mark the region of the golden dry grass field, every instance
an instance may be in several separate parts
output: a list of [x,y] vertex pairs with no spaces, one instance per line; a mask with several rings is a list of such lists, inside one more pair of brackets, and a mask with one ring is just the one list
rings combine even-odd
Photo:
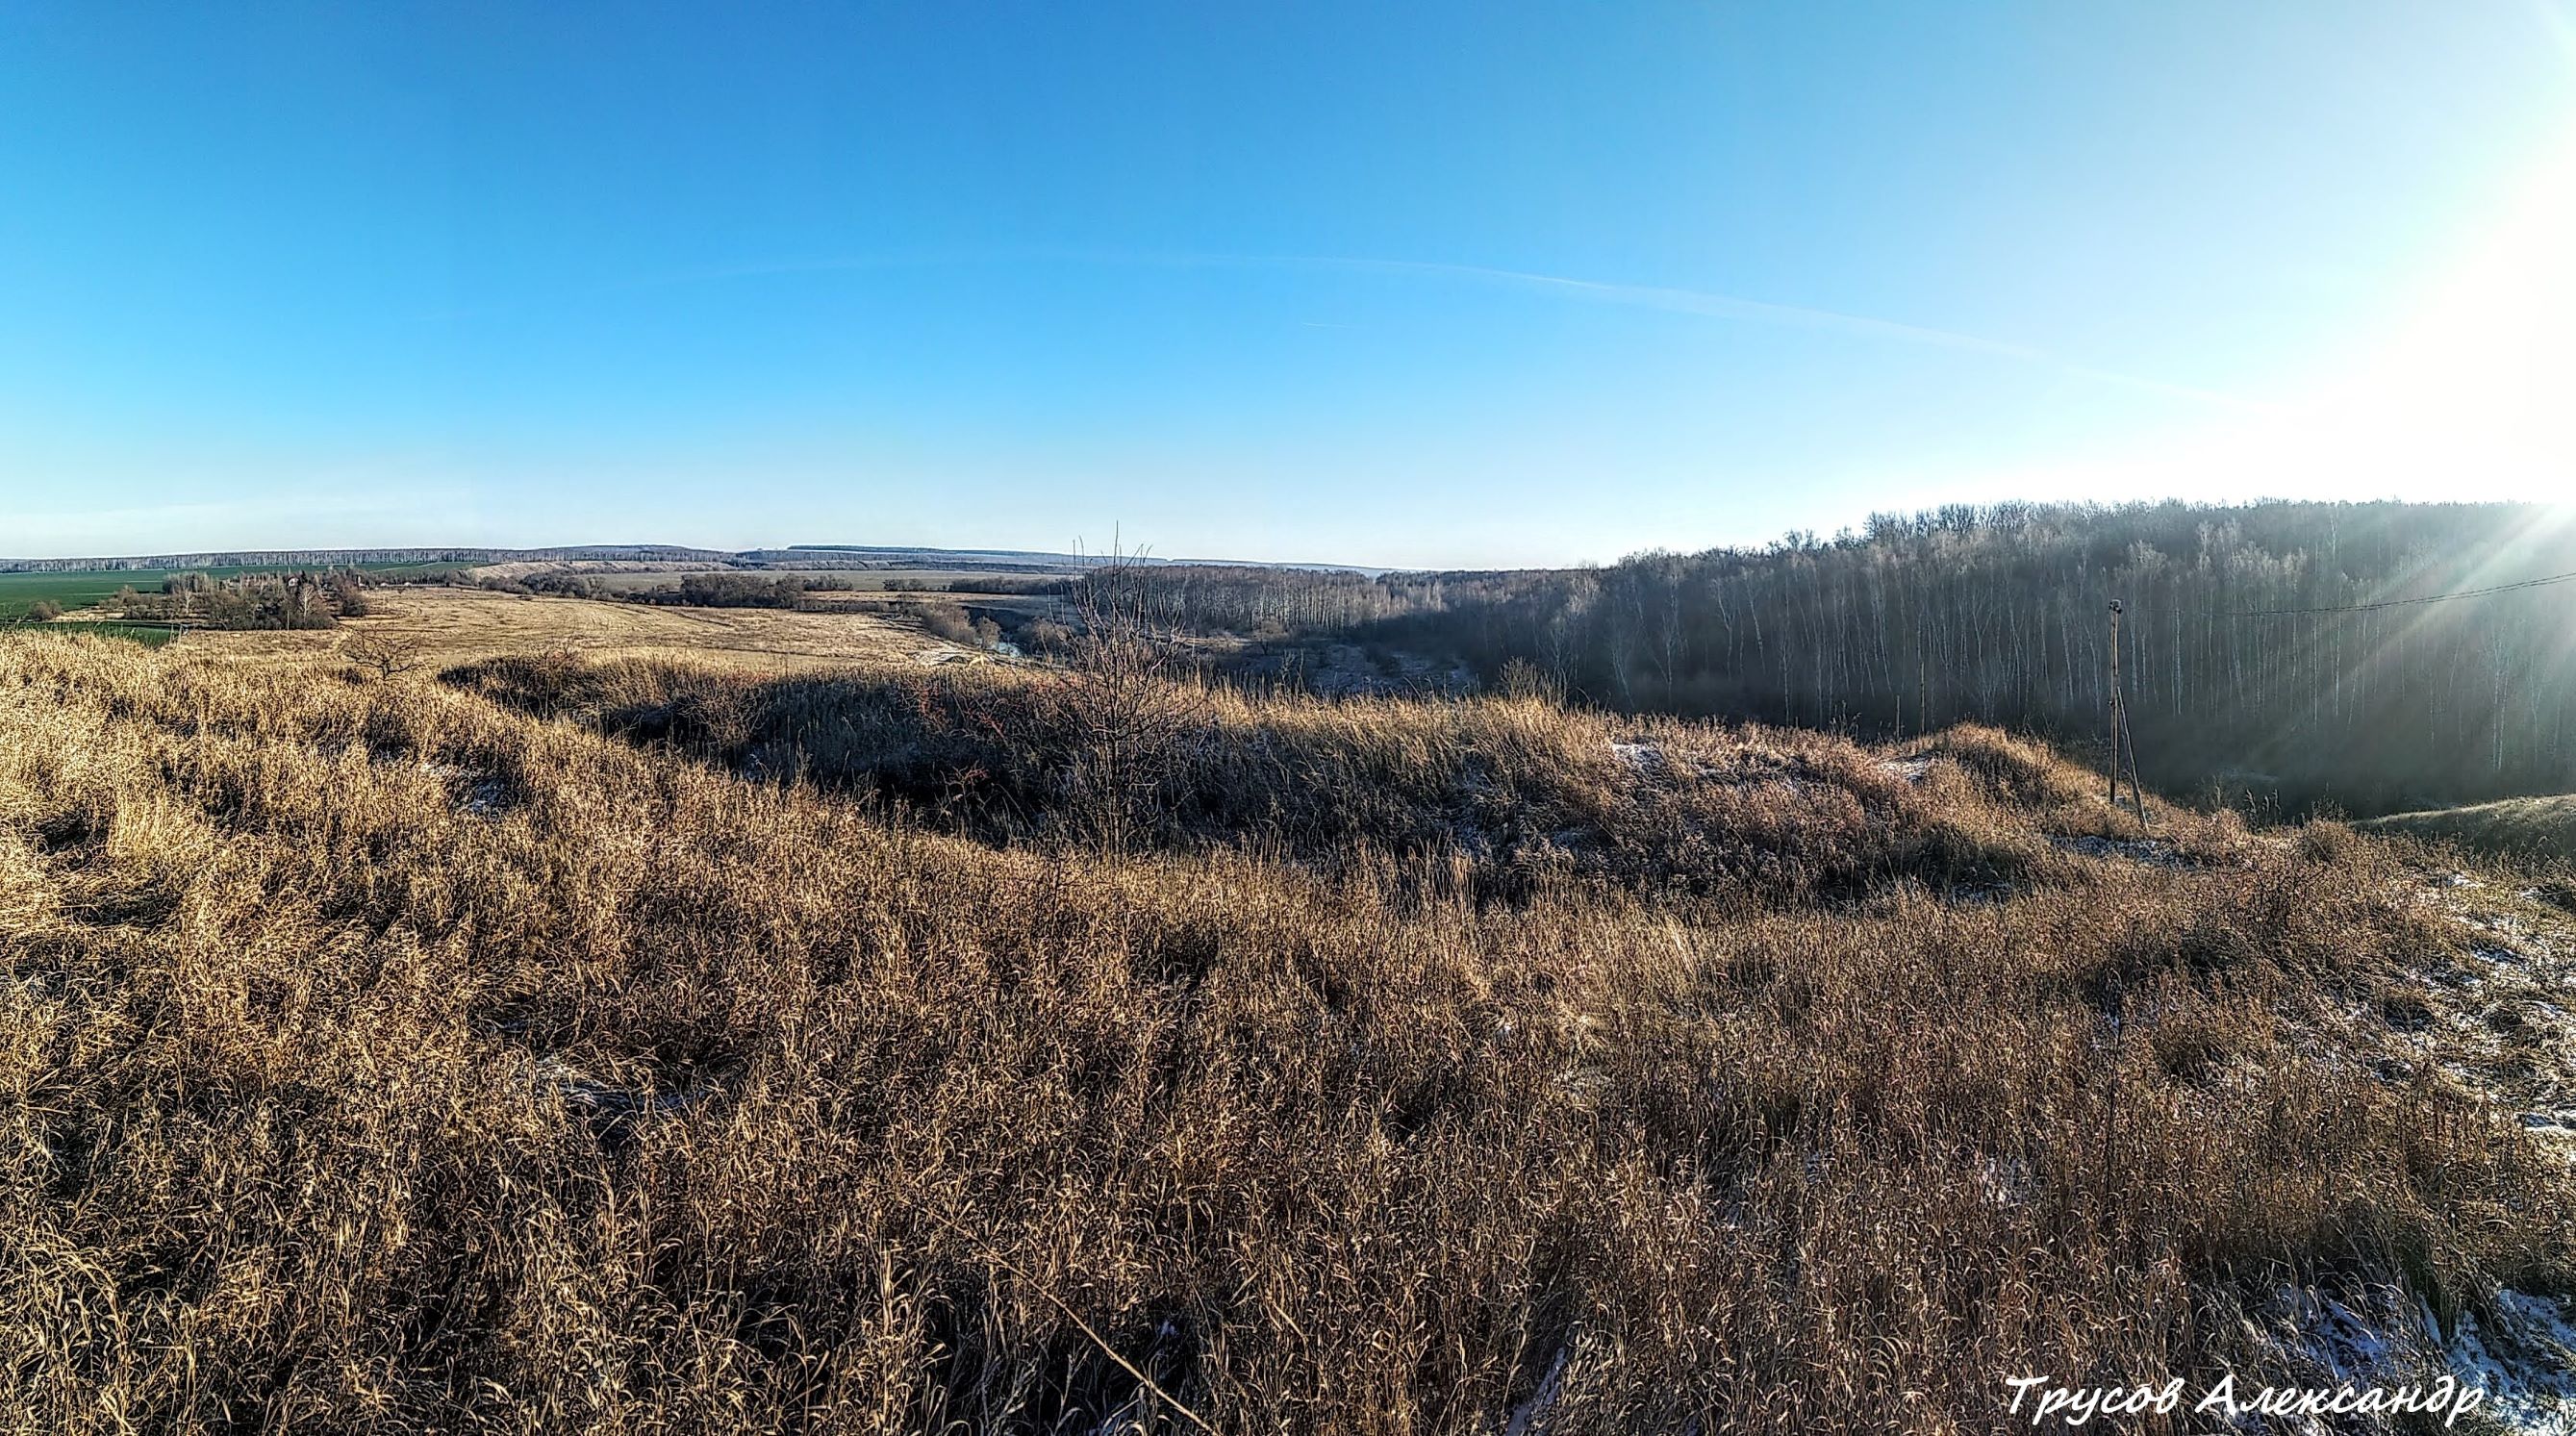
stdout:
[[922,652],[952,649],[909,626],[863,612],[688,608],[556,597],[528,597],[471,587],[421,586],[370,590],[370,616],[349,620],[336,631],[191,631],[179,641],[187,653],[228,659],[297,663],[324,661],[351,641],[390,640],[416,650],[425,667],[497,655],[560,652],[602,657],[656,655],[771,672],[839,665],[912,661]]
[[2463,873],[2328,823],[2274,833],[2160,803],[2141,843],[2083,770],[2031,742],[1976,728],[1882,749],[1799,731],[1603,716],[1532,698],[1339,701],[1240,694],[1120,668],[921,664],[919,635],[855,615],[669,609],[421,590],[348,627],[407,636],[435,661],[392,676],[344,660],[339,634],[193,634],[163,651],[36,633],[0,637],[0,1325],[0,1428],[31,1431],[1977,1432],[2009,1427],[2007,1375],[2330,1381],[2370,1336],[2392,1380],[2452,1361],[2460,1335],[2576,1290],[2567,1134],[2530,1118],[2576,1105],[2561,1025],[2576,930],[2503,867]]

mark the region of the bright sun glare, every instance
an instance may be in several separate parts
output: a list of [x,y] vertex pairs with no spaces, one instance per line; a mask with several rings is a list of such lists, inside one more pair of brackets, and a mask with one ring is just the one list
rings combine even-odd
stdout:
[[2310,427],[2344,438],[2351,476],[2375,492],[2461,485],[2463,492],[2533,500],[2567,499],[2576,467],[2576,144],[2570,144],[2534,181],[2517,206],[2451,273],[2420,312],[2349,386],[2331,396],[2310,417]]
[[2393,298],[2386,337],[2274,401],[2191,432],[2187,438],[2115,460],[2011,477],[2006,487],[2097,496],[2160,494],[2199,499],[2240,500],[2262,497],[2455,499],[2576,502],[2576,137],[2571,137],[2417,298]]

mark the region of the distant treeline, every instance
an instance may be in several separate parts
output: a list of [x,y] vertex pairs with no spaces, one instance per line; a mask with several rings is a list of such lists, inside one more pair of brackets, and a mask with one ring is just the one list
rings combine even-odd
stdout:
[[701,607],[797,608],[807,606],[806,593],[828,589],[848,589],[854,586],[849,580],[836,578],[769,577],[724,573],[683,575],[676,588],[634,590],[626,595],[631,601]]
[[1339,633],[1400,616],[1441,609],[1449,577],[1440,575],[1389,575],[1373,578],[1356,572],[1211,565],[1156,568],[1119,567],[1058,581],[1052,588],[1084,607],[1112,585],[1135,597],[1130,607],[1154,626],[1195,632],[1224,631],[1245,637],[1268,638]]
[[684,574],[677,585],[645,588],[623,587],[579,573],[539,573],[520,578],[493,577],[483,580],[481,586],[494,591],[543,594],[596,600],[697,607],[805,608],[813,605],[807,594],[827,590],[848,590],[857,586],[850,580],[836,576],[816,577],[780,576],[720,572]]
[[2540,506],[2280,503],[2235,507],[2167,503],[2119,507],[2007,504],[1873,517],[1863,529],[1826,539],[1800,533],[1765,548],[1640,555],[1602,569],[1382,576],[1227,569],[1165,569],[1140,575],[1158,621],[1183,629],[1326,636],[1463,659],[1491,679],[1517,659],[1578,699],[1624,709],[1742,717],[1879,734],[1911,733],[1966,720],[1997,722],[2085,741],[2102,733],[2109,690],[2107,603],[2124,601],[2126,691],[2148,782],[2177,789],[2221,782],[2370,811],[2397,805],[2576,788],[2576,583],[2446,602],[2324,613],[2262,613],[2272,609],[2337,609],[2485,587],[2576,569],[2576,527]]
[[518,549],[459,547],[213,551],[142,556],[57,558],[53,559],[0,558],[0,572],[73,572],[199,570],[238,568],[330,570],[366,566],[456,566],[514,561],[549,561],[599,559],[673,561],[725,559],[730,556],[717,551],[658,545],[616,545]]

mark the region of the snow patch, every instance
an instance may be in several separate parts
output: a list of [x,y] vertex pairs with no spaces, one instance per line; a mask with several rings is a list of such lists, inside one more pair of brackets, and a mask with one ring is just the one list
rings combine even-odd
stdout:
[[1504,1427],[1504,1436],[1532,1436],[1546,1429],[1548,1419],[1562,1392],[1563,1378],[1569,1352],[1561,1348],[1531,1396],[1513,1408]]
[[2052,836],[2051,842],[2060,849],[2095,858],[2115,857],[2158,866],[2177,867],[2198,866],[2192,860],[2177,850],[2171,842],[2155,839],[2114,839],[2091,835],[2072,836]]
[[2565,1303],[2509,1290],[2498,1291],[2491,1319],[2483,1323],[2473,1314],[2463,1314],[2446,1347],[2453,1370],[2464,1380],[2484,1387],[2490,1395],[2487,1408],[2507,1430],[2539,1436],[2576,1436],[2576,1323]]
[[2038,1183],[2031,1163],[2019,1157],[2000,1159],[1990,1157],[1984,1162],[1983,1183],[1984,1196],[1989,1205],[2002,1209],[2026,1206],[2036,1191]]
[[1650,743],[1612,741],[1608,746],[1613,757],[1627,766],[1641,772],[1658,772],[1666,767],[1666,758],[1659,747]]
[[1927,777],[1935,758],[1927,755],[1901,759],[1884,759],[1879,765],[1882,770],[1909,783],[1920,783]]

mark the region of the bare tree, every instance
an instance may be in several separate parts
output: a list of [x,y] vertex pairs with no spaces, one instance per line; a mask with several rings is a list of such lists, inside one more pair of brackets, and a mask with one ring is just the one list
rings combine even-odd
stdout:
[[345,657],[384,678],[389,679],[414,671],[427,661],[417,638],[401,633],[380,631],[348,635],[341,643],[341,651]]
[[1077,588],[1075,607],[1080,623],[1069,644],[1064,701],[1074,737],[1068,777],[1075,801],[1071,808],[1089,836],[1111,847],[1127,847],[1161,817],[1182,740],[1199,719],[1192,689],[1174,681],[1151,623],[1152,595],[1144,567],[1114,549],[1109,560],[1093,568]]

